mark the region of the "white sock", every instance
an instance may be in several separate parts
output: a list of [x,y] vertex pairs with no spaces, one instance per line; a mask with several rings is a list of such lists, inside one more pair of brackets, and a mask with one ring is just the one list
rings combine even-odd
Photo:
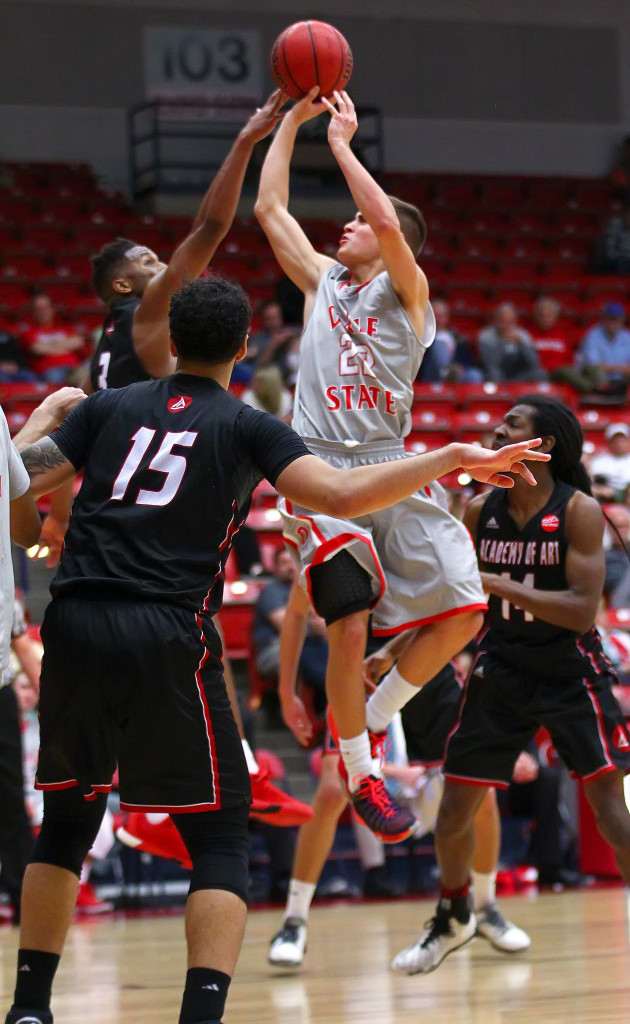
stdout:
[[316,888],[315,884],[302,881],[292,878],[290,882],[286,908],[283,918],[283,924],[289,917],[302,919],[306,922],[313,897]]
[[247,740],[243,738],[241,741],[248,769],[249,774],[255,774],[259,772],[259,767],[256,761],[253,753]]
[[381,682],[367,702],[366,711],[368,729],[373,732],[382,732],[387,728],[394,716],[418,691],[418,687],[407,682],[400,674],[395,665]]
[[493,903],[496,898],[496,871],[489,873],[479,873],[474,871],[471,872],[472,878],[473,900],[475,910],[480,909],[485,903]]
[[[357,736],[347,739],[339,738],[339,747],[348,776],[348,785],[351,793],[358,788],[360,776],[373,774],[374,769],[368,733],[365,731]],[[354,779],[358,779],[355,785]]]

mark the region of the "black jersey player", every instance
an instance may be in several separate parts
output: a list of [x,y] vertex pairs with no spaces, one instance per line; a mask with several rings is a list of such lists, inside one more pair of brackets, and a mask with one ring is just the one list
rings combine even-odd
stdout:
[[115,766],[118,762],[122,807],[170,812],[194,864],[186,913],[190,963],[179,1024],[219,1023],[244,932],[248,875],[247,817],[250,792],[247,768],[223,682],[220,643],[211,618],[221,604],[224,568],[233,535],[246,516],[253,487],[266,475],[288,499],[331,515],[360,515],[397,500],[461,465],[478,478],[507,483],[506,469],[530,475],[519,459],[541,460],[546,456],[529,450],[539,439],[493,453],[462,444],[400,461],[340,471],[311,455],[299,437],[284,423],[247,407],[226,391],[235,359],[244,357],[251,309],[243,290],[219,278],[190,282],[172,297],[169,322],[177,372],[167,378],[96,393],[83,401],[56,432],[23,450],[35,494],[50,491],[82,468],[84,475],[42,629],[44,648],[40,708],[41,742],[37,784],[44,792],[44,821],[25,879],[16,990],[7,1024],[29,1017],[35,1024],[51,1024],[50,990],[72,916],[81,866],[100,824]]
[[[265,105],[254,113],[242,129],[205,195],[189,234],[176,248],[168,265],[162,263],[151,249],[132,240],[120,238],[106,245],[92,258],[93,282],[96,292],[109,308],[98,343],[82,386],[88,394],[100,389],[122,387],[145,380],[162,377],[174,371],[175,364],[169,348],[168,323],[168,307],[171,295],[185,282],[195,279],[204,272],[229,229],[235,215],[247,166],[256,143],[270,133],[282,116],[280,110],[285,98],[278,89],[270,96]],[[52,567],[59,561],[72,503],[72,492],[68,487],[51,498],[51,510],[43,524],[39,547],[47,549],[47,564]]]
[[552,455],[550,463],[533,468],[539,486],[525,489],[517,479],[511,491],[496,491],[475,498],[466,510],[465,521],[475,539],[484,588],[489,595],[489,612],[479,641],[479,653],[467,681],[458,726],[448,745],[444,770],[446,781],[436,828],[436,848],[443,886],[435,916],[417,942],[394,957],[393,968],[405,974],[424,973],[437,967],[443,957],[475,936],[475,921],[468,902],[474,815],[489,786],[507,788],[517,756],[541,725],[548,729],[559,754],[582,783],[601,832],[614,849],[622,877],[630,883],[630,817],[624,800],[623,775],[630,770],[630,742],[624,718],[610,687],[616,680],[593,624],[604,581],[603,519],[600,507],[590,495],[590,482],[581,461],[583,435],[576,417],[564,404],[545,396],[530,395],[510,410],[495,432],[494,447],[498,449],[536,431],[544,438],[541,447]]

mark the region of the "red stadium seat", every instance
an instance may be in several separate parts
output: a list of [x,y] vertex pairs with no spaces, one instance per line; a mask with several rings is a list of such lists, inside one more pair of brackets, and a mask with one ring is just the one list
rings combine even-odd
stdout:
[[454,386],[439,382],[428,382],[416,381],[414,384],[414,401],[420,404],[424,407],[446,406],[448,408],[452,408],[456,401],[456,391]]
[[539,261],[545,258],[548,253],[547,248],[542,240],[538,238],[529,236],[519,236],[506,239],[503,255],[505,259],[530,263]]
[[506,255],[505,251],[495,237],[483,235],[467,235],[463,240],[460,238],[459,248],[456,254],[466,258],[472,258],[484,261],[501,259]]
[[456,413],[453,418],[454,431],[458,439],[465,443],[477,443],[490,434],[502,419],[503,411],[507,411],[511,404],[510,402],[505,402],[505,409],[498,407],[493,407]]
[[474,232],[478,234],[485,234],[499,236],[506,234],[509,229],[509,223],[508,216],[505,212],[477,209],[470,213],[465,223],[465,230]]
[[568,204],[571,187],[569,182],[565,180],[541,179],[533,179],[528,182],[525,189],[527,205],[534,207],[538,207],[545,210],[564,207]]
[[225,651],[228,657],[235,660],[248,658],[252,650],[251,629],[255,605],[263,584],[249,581],[234,581],[225,585],[223,604],[219,615],[219,619],[225,640]]
[[536,212],[523,210],[514,213],[511,219],[510,227],[511,233],[522,235],[532,235],[542,237],[549,234],[550,230],[550,224],[546,214]]
[[482,195],[484,204],[490,207],[494,206],[504,210],[521,205],[524,198],[522,181],[508,179],[497,178],[486,181],[482,187]]
[[478,204],[480,197],[480,188],[477,182],[464,179],[443,179],[438,183],[436,199],[437,203],[457,209],[465,209],[472,205]]
[[417,454],[421,454],[448,445],[453,439],[453,434],[451,430],[435,431],[417,431],[412,429],[404,440],[405,450]]

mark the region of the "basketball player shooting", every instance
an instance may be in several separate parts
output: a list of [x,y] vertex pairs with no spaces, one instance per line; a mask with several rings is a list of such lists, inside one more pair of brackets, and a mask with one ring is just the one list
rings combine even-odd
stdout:
[[[427,232],[421,213],[413,205],[388,197],[352,152],[351,141],[358,127],[354,105],[346,92],[334,92],[334,102],[318,99],[315,87],[286,114],[269,149],[262,170],[256,213],[282,268],[305,295],[305,327],[302,335],[293,424],[313,452],[339,468],[404,458],[403,438],[410,430],[414,382],[425,351],[434,340],[435,324],[426,277],[416,262]],[[465,528],[449,514],[441,485],[433,484],[386,512],[353,520],[336,520],[287,503],[281,504],[286,542],[296,550],[314,607],[327,622],[329,646],[327,694],[342,757],[340,767],[357,814],[385,841],[396,842],[406,838],[416,827],[412,813],[393,804],[373,766],[373,755],[392,716],[472,638],[481,626],[486,605],[473,547]],[[299,224],[288,212],[290,162],[299,125],[327,111],[330,115],[328,141],[356,203],[357,213],[344,227],[336,260],[315,251]],[[366,705],[361,671],[371,609],[375,636],[390,636],[415,628],[416,635]]]

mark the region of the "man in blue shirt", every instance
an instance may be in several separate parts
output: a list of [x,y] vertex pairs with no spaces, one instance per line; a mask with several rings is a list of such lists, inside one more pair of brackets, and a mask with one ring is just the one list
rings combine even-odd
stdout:
[[583,339],[580,347],[579,358],[582,368],[591,367],[598,372],[602,378],[609,382],[627,381],[630,377],[630,332],[624,327],[625,319],[625,309],[620,302],[609,302],[604,307],[601,321],[590,329]]

